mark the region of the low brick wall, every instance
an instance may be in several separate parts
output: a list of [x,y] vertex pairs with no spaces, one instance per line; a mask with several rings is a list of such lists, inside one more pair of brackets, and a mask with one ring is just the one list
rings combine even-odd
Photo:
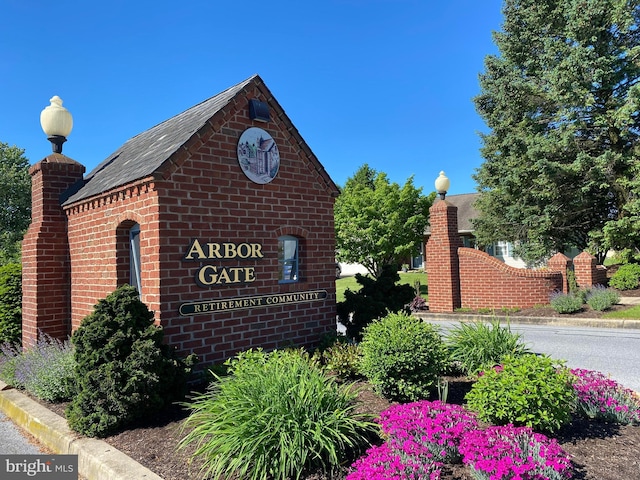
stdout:
[[462,308],[528,308],[542,304],[549,304],[549,294],[556,290],[562,290],[563,284],[562,273],[557,271],[521,269],[512,267],[480,250],[461,247],[458,251],[460,274],[460,282],[461,304]]

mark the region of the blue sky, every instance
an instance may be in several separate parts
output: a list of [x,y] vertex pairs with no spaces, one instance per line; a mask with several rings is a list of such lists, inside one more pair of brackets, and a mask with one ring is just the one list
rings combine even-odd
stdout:
[[497,53],[491,34],[502,27],[501,0],[391,0],[255,1],[189,0],[181,2],[136,0],[101,2],[71,0],[0,0],[0,95],[0,141],[20,147],[33,165],[52,151],[39,123],[39,114],[53,95],[59,95],[73,116],[74,126],[63,152],[87,167],[87,173],[128,139],[256,73],[260,75],[335,182],[341,186],[365,162],[401,185],[414,174],[414,184],[428,193],[434,190],[433,182],[442,169],[451,180],[450,194],[473,192],[476,186],[471,176],[481,164],[479,132],[487,129],[471,101],[480,91],[478,81],[486,54]]

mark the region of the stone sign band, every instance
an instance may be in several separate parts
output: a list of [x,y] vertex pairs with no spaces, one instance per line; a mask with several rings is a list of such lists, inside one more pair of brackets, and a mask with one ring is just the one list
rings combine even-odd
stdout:
[[180,305],[179,311],[181,316],[191,316],[201,314],[245,309],[278,305],[310,302],[322,300],[327,297],[327,290],[315,290],[313,291],[307,291],[276,294],[222,299],[187,303]]

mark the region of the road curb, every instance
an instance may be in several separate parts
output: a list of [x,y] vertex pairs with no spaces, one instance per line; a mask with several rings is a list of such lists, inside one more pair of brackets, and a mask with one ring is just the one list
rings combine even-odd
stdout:
[[80,475],[91,480],[126,480],[131,478],[146,480],[162,480],[162,478],[104,441],[92,438],[84,437],[70,430],[65,419],[49,410],[32,399],[0,381],[0,410],[18,426],[30,433],[40,442],[56,454],[71,454],[78,455],[78,466]]
[[606,320],[587,318],[538,317],[521,316],[513,315],[490,315],[447,313],[414,312],[413,315],[424,320],[441,321],[453,321],[466,322],[489,321],[496,319],[503,323],[541,325],[582,327],[599,328],[640,329],[640,320],[628,319],[610,319]]

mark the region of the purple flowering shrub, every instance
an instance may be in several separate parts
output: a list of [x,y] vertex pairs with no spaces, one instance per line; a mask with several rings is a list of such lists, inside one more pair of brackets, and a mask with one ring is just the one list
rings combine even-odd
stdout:
[[382,412],[379,419],[382,431],[392,444],[399,449],[411,446],[412,450],[422,455],[429,454],[429,458],[448,463],[459,463],[461,459],[458,449],[460,440],[465,433],[479,427],[475,415],[458,405],[445,403],[438,401],[420,401],[412,403],[395,405]]
[[17,388],[23,389],[41,399],[51,402],[58,402],[68,400],[74,395],[75,364],[73,347],[69,340],[64,341],[53,338],[46,334],[40,333],[37,342],[23,350],[19,345],[4,344],[0,348],[0,379]]
[[463,436],[460,445],[460,451],[463,456],[463,463],[471,468],[474,476],[477,480],[563,480],[572,478],[573,471],[570,459],[555,440],[534,432],[528,427],[517,427],[510,424],[503,426],[492,426],[485,429],[468,432]]
[[388,443],[383,444],[368,449],[366,455],[357,460],[352,466],[353,471],[347,475],[345,480],[417,480],[440,480],[442,464],[425,457],[416,457],[413,453],[400,450]]
[[577,412],[589,418],[625,424],[640,424],[640,400],[636,398],[631,390],[624,387],[617,382],[607,377],[600,372],[583,369],[572,369],[571,372],[575,377],[573,384],[574,389],[577,395]]

